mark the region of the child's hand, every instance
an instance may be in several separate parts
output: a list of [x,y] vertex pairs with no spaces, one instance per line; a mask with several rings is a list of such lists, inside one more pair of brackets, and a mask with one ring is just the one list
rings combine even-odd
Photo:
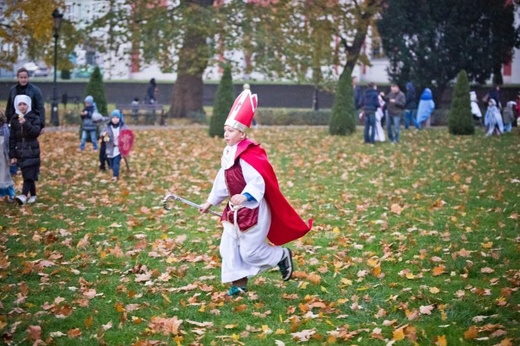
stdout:
[[232,196],[230,200],[233,205],[237,206],[241,205],[245,202],[247,201],[247,197],[244,195],[240,194],[236,194]]
[[207,213],[209,209],[210,209],[212,205],[209,202],[205,202],[205,203],[201,205],[199,211],[201,214],[206,213]]

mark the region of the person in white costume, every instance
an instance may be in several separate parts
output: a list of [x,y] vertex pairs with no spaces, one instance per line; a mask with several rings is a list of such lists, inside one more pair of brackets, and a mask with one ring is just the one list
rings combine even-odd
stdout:
[[[221,160],[221,167],[214,181],[212,189],[207,200],[200,208],[201,213],[207,212],[212,205],[217,205],[229,198],[221,219],[224,230],[221,238],[220,249],[222,260],[222,283],[232,283],[227,295],[234,296],[247,291],[248,279],[277,265],[285,282],[291,278],[293,270],[292,251],[288,248],[282,248],[280,245],[304,235],[311,227],[304,223],[285,200],[279,191],[277,179],[264,151],[258,144],[247,139],[245,131],[250,126],[257,103],[257,97],[247,89],[238,96],[225,123],[224,130],[224,138],[226,143]],[[272,244],[267,243],[268,238]]]

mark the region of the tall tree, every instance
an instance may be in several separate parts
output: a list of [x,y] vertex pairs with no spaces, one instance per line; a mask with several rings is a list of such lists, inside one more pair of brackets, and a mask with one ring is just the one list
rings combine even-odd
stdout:
[[[0,53],[0,68],[10,68],[21,57],[25,57],[29,60],[42,60],[48,65],[52,65],[54,60],[53,18],[52,13],[56,9],[64,10],[64,1],[54,0],[35,0],[31,1],[6,1],[3,14],[0,18],[0,43],[3,47]],[[68,55],[73,51],[75,45],[80,39],[80,34],[65,16],[61,25],[58,55],[58,69],[71,68],[71,64],[68,59]]]
[[[441,98],[445,88],[456,76],[460,70],[466,70],[469,80],[482,84],[488,80],[493,72],[497,72],[499,66],[510,61],[513,47],[519,44],[518,28],[512,26],[513,5],[505,0],[439,0],[434,2],[426,0],[388,0],[378,24],[378,27],[386,53],[390,60],[389,74],[392,80],[401,85],[412,79],[419,88],[430,86],[437,98]],[[500,25],[500,29],[492,29],[500,19],[495,15],[491,15],[490,7],[504,15],[504,25]],[[498,11],[497,6],[503,9]]]

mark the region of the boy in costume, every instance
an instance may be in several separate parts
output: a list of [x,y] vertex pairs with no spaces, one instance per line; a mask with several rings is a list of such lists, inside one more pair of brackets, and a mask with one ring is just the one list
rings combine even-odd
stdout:
[[[252,95],[250,90],[246,89],[237,97],[227,118],[224,128],[224,138],[226,143],[221,160],[221,167],[216,177],[210,194],[206,202],[201,205],[200,212],[205,214],[213,205],[217,205],[229,197],[229,202],[224,209],[221,219],[224,230],[221,238],[220,249],[222,260],[222,282],[232,284],[227,294],[233,296],[247,291],[247,283],[249,278],[278,265],[284,281],[290,280],[293,272],[292,250],[280,246],[305,235],[312,228],[312,219],[308,224],[303,221],[281,193],[276,176],[264,149],[257,143],[247,139],[245,131],[250,127],[257,105],[257,95]],[[266,238],[273,244],[267,243]]]

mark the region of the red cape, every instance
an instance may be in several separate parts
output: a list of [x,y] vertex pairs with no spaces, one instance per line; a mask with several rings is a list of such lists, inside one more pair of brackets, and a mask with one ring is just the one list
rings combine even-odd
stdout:
[[265,181],[265,192],[264,196],[271,210],[271,224],[267,238],[275,245],[281,245],[297,239],[309,232],[312,226],[312,219],[309,219],[308,224],[304,222],[280,191],[278,181],[275,173],[271,165],[268,160],[266,152],[258,143],[245,139],[238,144],[235,159],[241,158],[249,164],[259,172]]

